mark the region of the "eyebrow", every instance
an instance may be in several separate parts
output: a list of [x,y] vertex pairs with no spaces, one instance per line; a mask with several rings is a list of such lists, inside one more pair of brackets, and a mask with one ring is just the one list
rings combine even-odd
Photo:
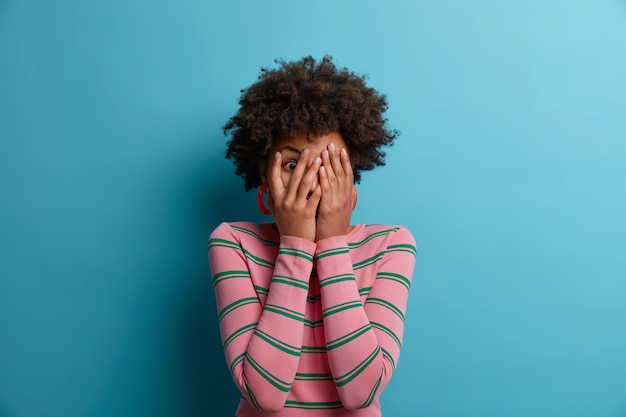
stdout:
[[290,145],[285,145],[279,149],[279,151],[288,150],[294,153],[300,154],[301,152],[300,150]]

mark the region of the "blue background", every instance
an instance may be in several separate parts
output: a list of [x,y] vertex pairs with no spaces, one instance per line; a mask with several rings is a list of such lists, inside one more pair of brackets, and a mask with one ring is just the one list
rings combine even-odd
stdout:
[[225,147],[221,128],[236,109],[240,89],[254,82],[261,66],[273,66],[273,59],[331,54],[340,65],[369,76],[369,83],[389,97],[389,122],[403,133],[388,153],[387,166],[364,175],[355,222],[404,224],[414,232],[419,249],[400,368],[382,398],[385,416],[471,417],[532,416],[625,417],[626,409],[626,2],[622,0],[275,1],[0,1],[0,417],[45,416],[232,416],[238,397],[222,355],[206,253],[207,235],[222,220],[264,220],[223,154]]

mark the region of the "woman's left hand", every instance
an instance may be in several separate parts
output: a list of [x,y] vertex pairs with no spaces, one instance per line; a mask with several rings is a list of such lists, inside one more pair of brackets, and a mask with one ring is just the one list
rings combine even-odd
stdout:
[[346,149],[337,150],[332,142],[322,154],[322,165],[319,170],[319,180],[322,194],[319,206],[316,227],[316,241],[335,236],[347,234],[354,205],[354,179],[351,165]]

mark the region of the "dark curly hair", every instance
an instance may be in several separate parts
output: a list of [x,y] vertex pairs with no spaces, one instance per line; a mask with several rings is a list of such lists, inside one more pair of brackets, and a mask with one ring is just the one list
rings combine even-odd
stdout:
[[389,128],[383,115],[387,108],[387,98],[365,84],[365,77],[357,75],[345,68],[337,68],[329,55],[318,61],[309,56],[298,61],[288,62],[281,60],[274,61],[281,66],[273,71],[263,67],[256,83],[241,91],[240,108],[224,127],[224,134],[232,133],[232,137],[228,142],[226,157],[232,160],[236,167],[236,174],[244,177],[246,190],[258,187],[262,181],[258,167],[266,165],[267,155],[276,140],[286,137],[291,137],[303,134],[321,136],[335,131],[339,132],[348,148],[356,182],[360,181],[362,171],[366,171],[385,164],[383,146],[390,145],[398,135],[398,131]]

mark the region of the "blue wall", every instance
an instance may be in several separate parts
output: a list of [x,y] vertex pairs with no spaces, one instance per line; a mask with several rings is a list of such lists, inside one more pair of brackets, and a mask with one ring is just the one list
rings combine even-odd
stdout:
[[338,63],[369,76],[369,83],[388,95],[390,123],[403,133],[388,155],[388,166],[364,175],[355,221],[406,224],[415,234],[419,250],[402,359],[398,370],[383,398],[384,416],[473,417],[624,417],[626,413],[626,2],[622,0],[336,1],[72,1],[37,2],[0,0],[0,417],[231,416],[238,398],[221,353],[205,245],[210,231],[222,220],[259,219],[253,193],[247,193],[224,157],[222,126],[235,109],[240,89],[255,81],[260,66],[273,66],[273,59],[332,54]]

